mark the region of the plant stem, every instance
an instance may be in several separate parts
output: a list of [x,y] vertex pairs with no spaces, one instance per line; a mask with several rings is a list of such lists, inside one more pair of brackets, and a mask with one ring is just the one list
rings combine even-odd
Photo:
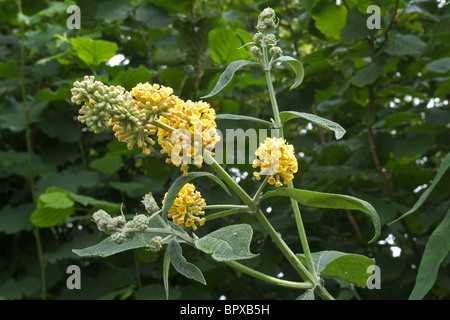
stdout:
[[[20,84],[21,92],[25,114],[25,131],[27,151],[27,169],[33,203],[36,209],[37,204],[37,198],[35,189],[34,178],[32,167],[32,151],[29,116],[30,108],[28,107],[25,86],[25,59],[24,36],[24,26],[22,21],[20,24],[20,62],[21,66],[20,71]],[[44,261],[39,228],[35,226],[33,229],[33,234],[35,238],[40,267],[41,283],[41,298],[46,301],[46,288],[45,265]],[[19,14],[22,14],[22,4],[21,0],[16,0]]]
[[269,234],[278,247],[291,264],[304,280],[310,281],[316,285],[318,284],[318,279],[315,274],[311,274],[305,266],[301,262],[282,239],[264,215],[261,210],[259,210],[253,201],[249,196],[228,174],[209,154],[205,154],[205,159],[211,166],[237,194],[255,214],[256,218],[260,221],[264,228]]
[[210,154],[205,152],[204,157],[205,162],[209,164],[221,177],[236,193],[239,197],[248,207],[252,211],[256,211],[257,207],[250,196],[241,188],[239,184],[237,184],[221,166],[217,162]]
[[203,206],[202,209],[233,209],[248,210],[248,206],[244,205],[205,205],[207,206]]
[[255,214],[256,217],[280,250],[285,256],[290,263],[303,279],[311,282],[317,285],[319,281],[315,275],[311,274],[308,270],[302,263],[282,239],[278,233],[273,227],[260,209]]
[[238,213],[244,211],[241,209],[232,209],[228,210],[222,211],[216,213],[205,216],[205,221],[208,221],[220,218]]
[[239,263],[235,261],[225,261],[224,263],[246,274],[263,281],[276,285],[290,288],[301,289],[310,289],[314,287],[314,284],[307,282],[296,282],[279,279],[265,274],[250,268]]
[[[274,117],[275,125],[278,129],[278,133],[280,137],[284,137],[283,127],[281,121],[279,114],[279,110],[274,89],[271,77],[270,70],[270,66],[268,62],[267,48],[263,48],[263,55],[264,69],[271,103]],[[301,243],[308,267],[311,272],[316,276],[316,273],[313,262],[303,223],[298,203],[295,200],[291,199],[290,200],[293,210],[296,223]],[[288,184],[288,188],[293,189],[294,187],[292,181]]]

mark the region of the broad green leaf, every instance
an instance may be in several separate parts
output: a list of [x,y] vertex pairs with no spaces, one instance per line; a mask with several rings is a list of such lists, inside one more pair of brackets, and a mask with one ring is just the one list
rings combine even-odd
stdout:
[[24,204],[14,207],[8,204],[0,210],[0,232],[3,232],[7,234],[14,234],[18,232],[24,230],[31,230],[32,226],[33,226],[30,221],[30,216],[34,209],[33,204]]
[[201,97],[201,99],[203,99],[211,97],[215,95],[221,91],[231,80],[235,72],[239,69],[245,66],[258,66],[259,64],[253,61],[241,60],[237,61],[235,61],[229,64],[225,70],[221,75],[215,87],[210,93],[205,96]]
[[152,72],[142,65],[137,68],[129,68],[125,71],[119,72],[112,82],[115,85],[119,85],[123,87],[127,90],[130,90],[139,83],[151,82],[152,77],[156,75],[156,73]]
[[272,61],[271,66],[279,62],[287,62],[294,71],[295,73],[295,79],[294,83],[290,88],[290,90],[292,90],[299,86],[302,82],[304,77],[305,72],[303,66],[303,64],[298,60],[292,57],[288,56],[282,56]]
[[96,15],[96,19],[100,20],[104,20],[117,21],[126,19],[131,13],[133,9],[130,3],[118,0],[106,0],[108,1],[101,2],[98,7]]
[[249,248],[253,233],[251,226],[244,224],[238,224],[225,227],[218,230],[214,231],[195,241],[195,244],[198,249],[208,254],[211,254],[213,259],[217,261],[231,261],[245,259],[250,259],[258,256],[249,252]]
[[225,28],[215,28],[210,31],[208,35],[208,42],[209,50],[211,57],[216,63],[221,64],[227,64],[237,60],[241,60],[246,59],[251,57],[247,49],[244,48],[238,49],[244,44],[240,37],[235,34],[231,29]]
[[373,238],[368,242],[372,243],[379,237],[381,224],[380,223],[380,219],[376,211],[371,204],[363,200],[351,196],[336,194],[311,191],[298,189],[280,188],[280,189],[269,191],[263,195],[262,199],[264,199],[275,196],[288,196],[293,199],[304,205],[321,208],[345,209],[354,210],[359,210],[369,215],[372,221],[375,230]]
[[188,183],[197,178],[206,176],[206,177],[210,178],[215,181],[230,195],[231,195],[228,190],[225,184],[216,176],[210,173],[206,172],[192,172],[187,176],[181,176],[175,180],[169,189],[166,196],[163,207],[162,216],[165,219],[167,219],[168,210],[169,210],[178,195],[179,192],[183,187],[186,183]]
[[76,52],[77,56],[89,66],[98,64],[102,62],[106,62],[115,55],[118,48],[117,44],[113,42],[102,40],[93,40],[89,38],[74,38],[70,40],[72,45],[73,50]]
[[333,131],[337,140],[341,139],[347,131],[343,127],[336,123],[330,120],[317,116],[313,114],[306,113],[293,111],[284,111],[280,113],[280,118],[283,125],[287,121],[298,118],[303,118],[316,124],[326,129]]
[[169,247],[165,250],[169,250],[170,259],[171,263],[178,272],[188,278],[193,279],[205,285],[207,284],[200,270],[194,265],[186,261],[186,259],[182,255],[182,249],[179,243],[174,239],[172,239],[168,246]]
[[0,78],[2,77],[11,78],[15,78],[19,76],[17,62],[13,60],[11,60],[5,63],[1,62],[0,63]]
[[435,60],[427,64],[425,67],[427,70],[438,73],[447,73],[450,69],[450,57],[446,57],[441,59]]
[[352,79],[352,84],[356,86],[361,88],[371,84],[375,82],[379,76],[383,73],[383,68],[386,62],[381,59],[379,59],[374,62],[358,70],[355,74]]
[[352,8],[348,13],[345,27],[341,31],[340,36],[342,41],[348,41],[360,39],[363,39],[372,34],[376,33],[377,29],[370,30],[366,25],[367,21],[367,17],[358,11],[357,8]]
[[75,212],[74,207],[74,201],[69,192],[65,190],[56,187],[52,187],[45,190],[47,191],[39,196],[36,210],[31,215],[31,222],[38,227],[52,227],[57,225],[67,217],[71,215]]
[[346,22],[347,10],[343,5],[339,6],[332,4],[327,5],[323,5],[323,9],[319,10],[313,12],[313,17],[316,22],[315,25],[321,32],[327,36],[337,40],[339,39],[341,30],[345,26]]
[[136,20],[140,23],[147,27],[155,29],[160,29],[168,26],[173,20],[173,19],[164,9],[159,7],[152,4],[146,4],[148,5],[139,6],[136,10]]
[[[120,253],[129,250],[133,249],[146,247],[146,246],[137,235],[131,239],[127,239],[120,245],[111,240],[111,237],[108,237],[99,243],[89,247],[81,249],[73,249],[72,251],[76,254],[81,257],[106,257]],[[150,239],[156,236],[161,236],[161,234],[153,233],[142,233],[144,240],[148,243]],[[149,223],[149,228],[162,228],[163,226],[157,220],[153,219]]]
[[448,255],[450,250],[450,209],[449,209],[440,225],[433,231],[426,245],[420,264],[414,288],[408,300],[421,300],[425,296],[435,283],[440,265]]
[[120,205],[119,203],[115,203],[103,200],[99,200],[89,196],[78,194],[71,192],[70,194],[73,199],[84,206],[88,206],[89,205],[95,208],[102,209],[108,212],[114,211],[120,209]]
[[247,116],[235,114],[217,114],[216,116],[216,120],[235,120],[252,121],[260,123],[268,126],[272,126],[272,123],[269,122],[258,118]]
[[116,173],[122,168],[124,164],[120,155],[115,155],[107,154],[101,158],[98,158],[94,160],[90,163],[90,167],[91,167],[101,172],[107,176],[110,176]]
[[421,54],[425,49],[427,45],[417,35],[411,34],[405,35],[396,35],[396,37],[389,39],[383,49],[384,51],[393,56],[402,56],[406,55],[417,56]]
[[442,162],[432,183],[427,189],[420,197],[411,209],[409,210],[400,217],[388,224],[391,224],[398,221],[415,212],[426,200],[430,194],[434,189],[450,166],[450,154],[449,152]]
[[[5,103],[0,103],[0,129],[8,129],[14,132],[19,132],[25,130],[25,110],[24,106],[22,102],[18,102],[14,97],[8,96],[5,99]],[[31,101],[27,101],[27,105],[30,109],[29,114],[29,123],[38,123],[44,119],[44,112],[48,105],[48,101],[43,101],[37,102]]]
[[[366,287],[367,281],[371,274],[367,272],[368,267],[375,264],[375,260],[359,254],[352,254],[335,251],[320,251],[322,252],[312,253],[312,258],[315,270],[322,276],[335,276],[345,280],[359,285],[364,288]],[[306,263],[306,261],[303,254],[301,255],[297,255],[302,262]]]
[[315,300],[314,291],[312,290],[306,290],[305,293],[304,293],[296,298],[296,300]]
[[81,135],[81,131],[79,127],[79,123],[75,120],[68,114],[61,111],[50,108],[45,111],[44,115],[44,119],[38,125],[40,130],[42,130],[48,137],[55,138],[63,142],[72,143],[79,142]]

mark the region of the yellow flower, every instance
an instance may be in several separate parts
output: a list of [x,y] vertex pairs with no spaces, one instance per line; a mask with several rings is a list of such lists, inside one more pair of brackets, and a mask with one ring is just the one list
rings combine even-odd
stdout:
[[[168,212],[168,217],[172,219],[174,223],[182,227],[184,226],[191,227],[195,230],[197,229],[196,222],[201,226],[205,223],[205,218],[199,218],[198,215],[204,215],[204,212],[201,207],[206,205],[205,200],[201,196],[200,192],[195,191],[195,187],[192,183],[188,183],[183,186],[178,195]],[[163,205],[166,198],[167,194],[166,192],[163,202]]]
[[168,154],[169,158],[165,162],[172,163],[177,166],[181,166],[184,175],[187,176],[187,165],[193,162],[193,164],[200,168],[203,162],[203,152],[208,152],[213,155],[211,151],[220,139],[220,137],[216,130],[215,115],[214,109],[207,103],[202,101],[196,102],[188,101],[176,104],[171,111],[171,117],[160,117],[159,121],[175,129],[172,133],[159,128],[157,133],[158,141],[162,148],[161,153]]
[[[253,168],[261,167],[261,171],[252,173],[259,181],[262,175],[269,175],[268,183],[277,187],[281,187],[284,181],[285,186],[293,179],[293,173],[298,172],[298,164],[294,154],[294,150],[293,146],[289,144],[282,138],[267,138],[265,142],[261,144],[255,153],[259,157],[253,161]],[[281,183],[280,179],[280,175],[283,180]]]
[[170,114],[170,110],[176,106],[181,100],[177,96],[173,95],[173,89],[169,87],[161,86],[157,84],[150,85],[148,82],[144,84],[140,83],[131,89],[131,94],[135,102],[135,106],[140,110],[144,110],[148,113],[153,115],[152,120],[158,115],[166,115]]

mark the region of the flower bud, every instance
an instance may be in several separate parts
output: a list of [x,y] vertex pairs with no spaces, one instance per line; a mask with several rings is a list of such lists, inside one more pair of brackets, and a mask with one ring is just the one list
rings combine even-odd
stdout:
[[256,46],[252,46],[250,49],[250,51],[252,55],[253,56],[257,58],[262,58],[262,52],[260,48]]
[[155,252],[159,251],[162,247],[162,238],[159,236],[154,236],[149,242],[148,247],[150,251]]
[[258,18],[257,26],[256,27],[258,31],[263,33],[272,30],[276,28],[278,24],[279,23],[275,21],[275,13],[273,9],[271,8],[265,8],[261,13]]
[[276,59],[282,56],[283,55],[283,51],[282,50],[280,47],[275,46],[273,47],[269,50],[270,55],[274,58],[272,59]]

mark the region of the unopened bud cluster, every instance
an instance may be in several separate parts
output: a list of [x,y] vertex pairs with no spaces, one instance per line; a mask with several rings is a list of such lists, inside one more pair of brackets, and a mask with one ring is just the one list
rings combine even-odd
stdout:
[[142,233],[147,229],[149,221],[149,217],[143,214],[136,215],[133,219],[127,222],[124,216],[122,215],[112,218],[108,213],[103,210],[99,210],[93,214],[93,220],[96,224],[99,230],[108,234],[111,235],[111,240],[119,244],[123,243],[126,239],[131,239],[138,233]]
[[269,52],[273,59],[277,59],[283,55],[282,49],[276,45],[278,40],[274,34],[268,33],[277,28],[278,24],[278,20],[273,9],[271,8],[265,8],[261,13],[258,18],[257,26],[256,27],[258,32],[254,35],[253,40],[256,45],[251,47],[250,51],[253,56],[261,60],[263,54],[259,46],[264,49],[270,47]]

